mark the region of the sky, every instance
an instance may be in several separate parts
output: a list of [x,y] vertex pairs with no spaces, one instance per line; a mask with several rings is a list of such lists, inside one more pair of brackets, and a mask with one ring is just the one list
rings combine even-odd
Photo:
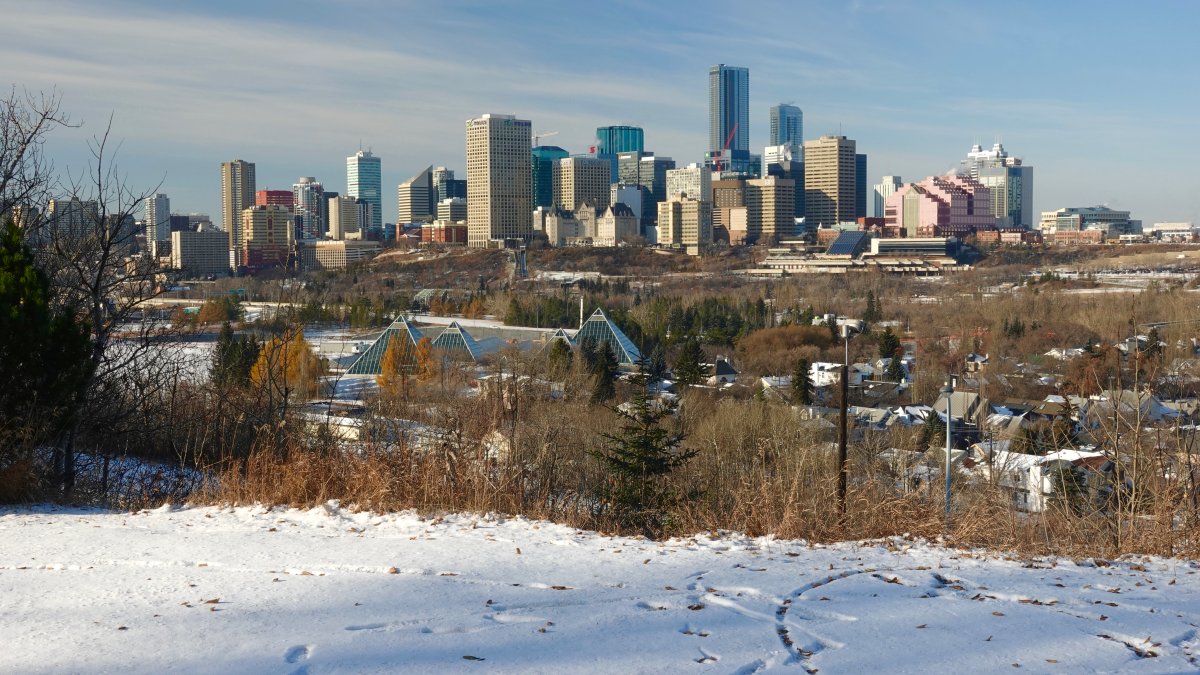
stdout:
[[219,221],[220,162],[238,158],[256,163],[258,189],[289,189],[299,176],[315,176],[329,190],[345,191],[345,159],[362,146],[382,157],[385,222],[396,218],[395,186],[428,165],[445,165],[465,177],[465,120],[489,111],[532,119],[534,132],[558,132],[542,142],[585,153],[600,125],[633,124],[645,127],[646,148],[681,164],[703,160],[708,138],[708,68],[717,62],[750,68],[751,150],[767,145],[768,107],[786,101],[804,109],[804,138],[841,132],[869,156],[869,184],[888,174],[912,181],[955,168],[972,144],[999,142],[1034,168],[1034,211],[1101,204],[1128,210],[1145,222],[1200,221],[1200,191],[1192,167],[1200,153],[1199,41],[1200,3],[1166,0],[1139,4],[1074,0],[983,3],[885,0],[738,3],[698,1],[521,2],[269,1],[86,2],[0,0],[8,29],[0,45],[0,84],[62,94],[62,107],[80,127],[54,130],[45,148],[62,174],[77,175],[89,166],[88,142],[111,122],[119,173],[138,191],[160,185],[176,212],[207,212]]

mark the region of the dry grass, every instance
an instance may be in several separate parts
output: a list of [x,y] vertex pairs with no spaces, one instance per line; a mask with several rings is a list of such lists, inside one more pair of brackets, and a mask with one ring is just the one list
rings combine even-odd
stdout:
[[[797,419],[790,409],[758,402],[718,402],[699,395],[683,400],[689,445],[700,453],[668,482],[678,500],[664,512],[665,536],[711,531],[734,531],[821,543],[897,536],[940,538],[953,545],[1022,554],[1108,557],[1136,553],[1187,556],[1199,554],[1200,527],[1179,525],[1181,494],[1160,493],[1125,519],[1105,513],[1079,515],[1056,508],[1037,515],[1014,511],[1009,495],[993,486],[956,477],[952,530],[944,532],[941,482],[900,491],[897,475],[860,447],[852,448],[852,478],[846,514],[838,512],[835,453],[823,429]],[[612,415],[577,402],[528,409],[517,426],[511,456],[499,462],[485,456],[471,429],[435,449],[359,446],[354,449],[316,449],[293,438],[282,445],[261,446],[245,458],[226,461],[199,500],[213,503],[268,504],[309,507],[337,499],[346,507],[384,512],[411,509],[430,515],[451,512],[502,513],[549,520],[602,532],[640,534],[622,527],[599,496],[606,477],[588,451],[599,447],[601,431],[611,431]]]

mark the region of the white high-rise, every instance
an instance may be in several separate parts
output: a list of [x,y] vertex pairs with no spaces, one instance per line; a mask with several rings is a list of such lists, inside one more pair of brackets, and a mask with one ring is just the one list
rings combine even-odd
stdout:
[[888,197],[901,188],[903,184],[900,176],[883,176],[879,184],[874,185],[873,190],[873,217],[881,218],[885,216],[885,203]]
[[665,197],[670,198],[683,194],[693,199],[701,201],[711,201],[712,185],[711,168],[694,163],[683,168],[667,169],[666,174],[666,188]]
[[531,122],[511,115],[485,114],[480,117],[466,121],[468,223],[468,247],[486,247],[493,240],[527,237],[532,231]]
[[170,200],[166,194],[157,193],[145,199],[145,236],[151,256],[156,258],[164,254],[160,249],[169,246],[171,241],[170,226]]
[[355,155],[347,158],[347,195],[353,198],[366,200],[371,205],[371,218],[369,226],[380,231],[382,227],[382,198],[381,159],[373,154],[368,150],[359,150]]

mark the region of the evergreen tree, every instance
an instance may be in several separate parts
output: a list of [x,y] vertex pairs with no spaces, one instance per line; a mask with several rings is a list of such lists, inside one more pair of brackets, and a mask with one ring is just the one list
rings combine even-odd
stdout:
[[1085,512],[1087,505],[1088,486],[1086,473],[1081,469],[1067,462],[1057,462],[1051,472],[1051,502],[1071,513],[1077,515],[1081,515]]
[[248,335],[236,336],[229,321],[222,324],[214,350],[210,367],[210,379],[220,387],[235,386],[244,386],[249,383],[251,370],[259,357],[260,346],[257,340]]
[[877,321],[881,318],[876,298],[873,291],[868,291],[867,296],[865,309],[862,318],[868,323],[873,323]]
[[592,370],[593,380],[593,388],[591,399],[592,404],[604,403],[613,399],[616,395],[615,383],[618,373],[619,364],[615,353],[607,341],[600,343],[599,348],[596,352],[596,363]]
[[676,382],[684,386],[691,386],[699,383],[706,377],[708,369],[703,351],[697,338],[689,337],[684,343],[676,359],[673,370]]
[[661,343],[656,343],[650,352],[649,356],[646,360],[646,373],[648,378],[651,383],[655,383],[660,381],[665,378],[667,372],[667,368],[664,349]]
[[904,376],[902,356],[901,350],[897,349],[887,366],[884,375],[884,380],[891,382],[903,382]]
[[87,329],[70,311],[52,309],[50,303],[50,279],[36,266],[33,254],[23,242],[21,230],[10,221],[0,236],[0,472],[15,455],[31,449],[61,429],[77,406],[77,392],[91,371],[89,358],[91,346]]
[[879,355],[882,358],[894,358],[897,352],[901,350],[902,346],[899,337],[895,335],[890,325],[879,336],[877,340]]
[[602,450],[591,452],[592,456],[601,461],[610,479],[601,494],[622,526],[640,529],[647,536],[658,536],[668,526],[667,511],[675,501],[674,494],[666,482],[669,475],[696,455],[696,451],[679,449],[684,438],[682,434],[664,428],[663,421],[674,414],[674,404],[667,400],[652,401],[647,392],[647,375],[639,372],[631,381],[633,394],[629,407],[613,409],[621,420],[620,432],[603,435],[604,445]]
[[570,370],[573,360],[573,354],[571,349],[567,342],[561,339],[556,339],[551,346],[547,357],[550,373],[556,377],[560,377]]
[[938,447],[945,446],[946,426],[939,416],[936,412],[930,411],[923,425],[922,425],[918,444],[920,448]]
[[797,322],[800,325],[807,326],[811,325],[815,317],[815,312],[813,306],[809,305],[800,313]]
[[810,406],[813,402],[813,387],[810,375],[811,365],[808,360],[803,358],[798,360],[795,368],[792,374],[792,402],[797,405]]
[[598,341],[592,335],[586,335],[578,342],[579,355],[586,370],[590,373],[594,371],[597,361]]
[[1157,360],[1161,359],[1163,354],[1160,335],[1157,327],[1152,327],[1147,336],[1147,343],[1145,348],[1142,353],[1147,359]]

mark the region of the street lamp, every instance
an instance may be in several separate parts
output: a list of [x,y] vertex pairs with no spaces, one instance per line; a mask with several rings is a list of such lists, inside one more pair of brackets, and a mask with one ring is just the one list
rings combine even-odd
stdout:
[[940,392],[946,399],[946,436],[945,459],[945,531],[949,532],[951,520],[951,490],[952,468],[951,460],[952,426],[952,395],[954,391],[954,382],[952,376],[946,380]]
[[840,431],[838,449],[839,467],[838,494],[839,512],[844,517],[846,510],[846,501],[848,481],[848,403],[849,355],[848,346],[850,337],[854,334],[863,332],[864,322],[860,320],[845,320],[840,325],[840,331],[844,341],[844,361],[842,366],[841,378]]

